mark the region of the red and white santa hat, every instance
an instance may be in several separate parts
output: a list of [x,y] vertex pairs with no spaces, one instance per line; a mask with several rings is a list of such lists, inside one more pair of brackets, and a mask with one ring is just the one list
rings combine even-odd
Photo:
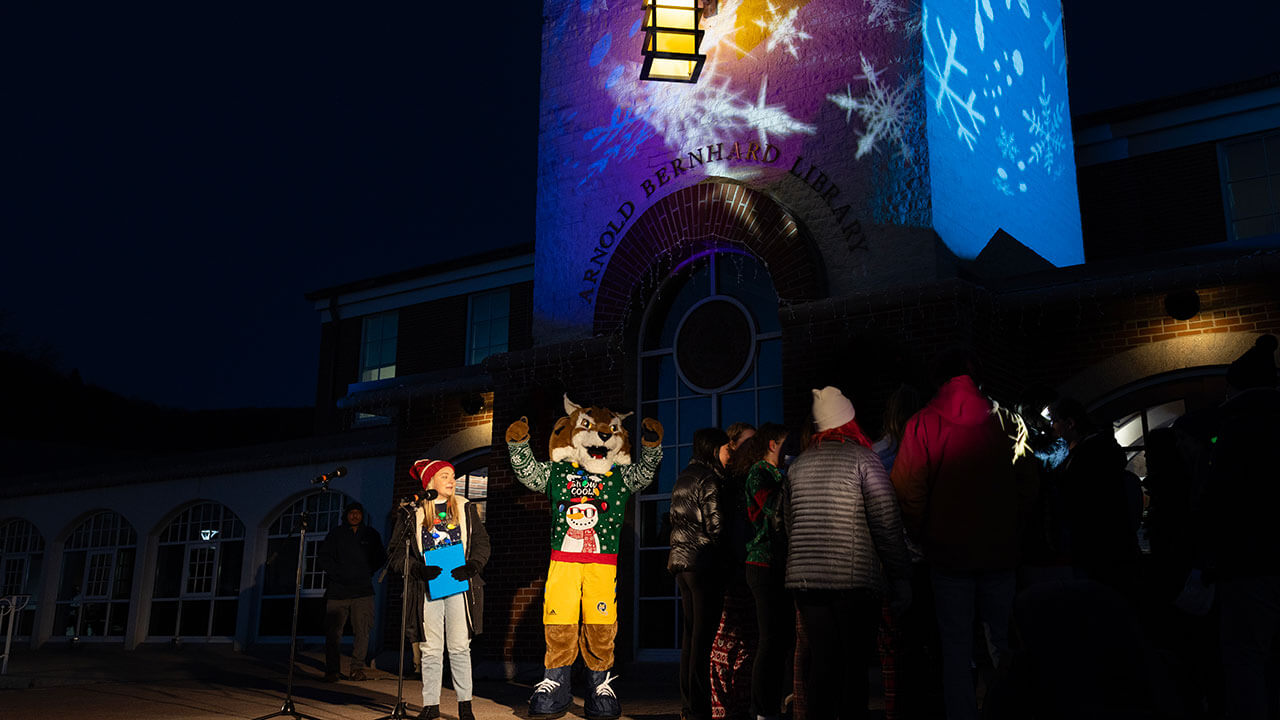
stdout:
[[433,460],[424,458],[414,462],[410,469],[410,475],[421,483],[424,489],[427,489],[430,482],[438,472],[446,468],[451,469],[455,467],[450,463],[443,460]]

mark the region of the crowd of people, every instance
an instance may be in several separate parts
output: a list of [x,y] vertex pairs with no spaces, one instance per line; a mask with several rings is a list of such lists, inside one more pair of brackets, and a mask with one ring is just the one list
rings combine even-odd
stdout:
[[[874,442],[859,423],[853,402],[836,386],[812,390],[810,418],[796,434],[773,422],[701,429],[692,434],[692,456],[671,490],[669,560],[682,605],[680,684],[682,719],[867,718],[871,699],[869,673],[879,664],[885,720],[920,718],[1277,718],[1277,665],[1273,651],[1280,634],[1280,541],[1269,516],[1280,503],[1280,481],[1269,451],[1280,435],[1275,336],[1264,335],[1228,368],[1228,398],[1219,408],[1188,414],[1145,438],[1146,475],[1139,479],[1113,435],[1071,397],[1007,408],[983,393],[980,368],[965,350],[943,353],[937,364],[931,398],[905,384],[890,395]],[[438,718],[444,655],[448,654],[460,719],[472,718],[470,640],[480,629],[489,538],[475,506],[457,494],[450,463],[421,459],[411,470],[425,491],[385,548],[354,503],[320,548],[319,566],[328,572],[326,681],[339,678],[338,640],[349,618],[356,640],[350,677],[361,680],[373,613],[372,575],[382,565],[407,577],[408,634],[422,676],[422,719]],[[456,552],[447,572],[466,592],[437,593],[427,588],[447,571],[436,563],[444,547]]]
[[812,390],[811,415],[791,445],[787,428],[771,423],[702,429],[693,434],[692,459],[678,477],[671,496],[669,571],[676,577],[683,613],[680,682],[683,718],[867,718],[870,675],[878,659],[885,718],[1276,718],[1278,668],[1272,650],[1280,635],[1280,537],[1268,523],[1280,486],[1269,449],[1280,437],[1280,393],[1276,387],[1276,338],[1266,334],[1228,368],[1228,400],[1213,410],[1190,413],[1145,438],[1146,477],[1129,470],[1130,456],[1074,398],[1006,407],[983,393],[980,368],[969,353],[957,349],[938,358],[932,398],[905,384],[889,397],[875,442],[860,427],[853,403],[835,386]]

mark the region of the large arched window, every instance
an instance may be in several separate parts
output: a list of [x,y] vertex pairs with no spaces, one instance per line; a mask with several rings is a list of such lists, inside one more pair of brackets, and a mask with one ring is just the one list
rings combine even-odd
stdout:
[[305,510],[308,522],[303,559],[302,586],[298,622],[298,636],[323,636],[325,573],[317,567],[316,560],[319,547],[330,530],[343,524],[342,510],[351,499],[340,492],[330,490],[299,499],[280,513],[268,528],[268,554],[258,631],[259,636],[286,636],[290,634],[297,565],[300,521]]
[[19,610],[15,621],[7,619],[0,623],[0,628],[7,629],[9,622],[14,622],[14,637],[27,637],[31,633],[37,602],[36,594],[41,573],[44,547],[44,542],[35,526],[23,519],[16,518],[0,523],[0,597],[29,596],[23,609]]
[[231,639],[235,634],[244,547],[244,526],[227,507],[213,502],[204,502],[188,508],[177,515],[160,534],[148,635],[154,638],[206,638]]
[[766,268],[746,251],[728,249],[696,256],[675,269],[647,309],[640,331],[638,398],[642,417],[656,417],[664,426],[664,458],[656,481],[638,497],[635,648],[639,657],[656,659],[671,656],[679,647],[679,602],[674,580],[666,570],[670,528],[669,520],[670,494],[677,475],[691,458],[693,432],[704,427],[726,427],[735,422],[782,421],[782,373],[781,330],[778,318],[778,297]]
[[112,511],[100,511],[91,516],[74,529],[64,545],[62,568],[56,605],[54,632],[69,638],[93,639],[100,638],[123,638],[129,614],[137,539],[136,532],[122,516]]

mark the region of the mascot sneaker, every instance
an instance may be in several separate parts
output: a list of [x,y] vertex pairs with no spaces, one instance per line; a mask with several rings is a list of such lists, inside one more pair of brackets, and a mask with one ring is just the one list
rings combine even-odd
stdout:
[[590,690],[585,701],[585,715],[590,720],[609,720],[620,717],[621,713],[620,703],[614,691],[611,687],[611,682],[618,678],[607,671],[594,671],[588,670]]
[[566,711],[572,703],[572,696],[570,690],[570,675],[571,665],[562,667],[546,669],[544,679],[535,686],[534,692],[530,699],[530,716],[544,716],[559,715]]

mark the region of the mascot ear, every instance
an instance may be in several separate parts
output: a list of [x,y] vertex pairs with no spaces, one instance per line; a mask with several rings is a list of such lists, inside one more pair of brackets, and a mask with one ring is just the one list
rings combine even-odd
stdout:
[[564,396],[564,406],[567,415],[571,415],[578,410],[582,407],[573,403],[568,397],[567,392]]
[[624,421],[630,416],[634,415],[634,411],[630,412],[617,414],[616,416],[620,422]]

